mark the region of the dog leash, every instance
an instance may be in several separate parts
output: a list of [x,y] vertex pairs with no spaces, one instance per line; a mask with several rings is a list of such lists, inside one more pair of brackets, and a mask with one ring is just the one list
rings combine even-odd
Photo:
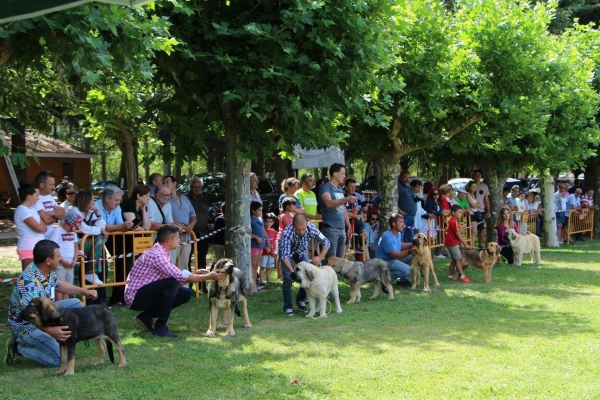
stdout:
[[[333,307],[329,299],[328,298],[314,292],[307,289],[304,289],[308,292],[309,292],[317,297],[324,298],[327,302],[329,305],[329,311],[327,311],[325,316],[322,316],[316,317],[314,316],[310,318],[314,320],[315,320],[326,317],[330,314],[333,308]],[[339,292],[338,295],[339,297]]]

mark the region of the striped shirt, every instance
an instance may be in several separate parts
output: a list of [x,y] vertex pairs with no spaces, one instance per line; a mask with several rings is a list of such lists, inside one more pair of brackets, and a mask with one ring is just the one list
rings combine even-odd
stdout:
[[186,280],[180,269],[171,263],[170,254],[160,243],[156,243],[153,247],[147,250],[136,260],[128,277],[127,278],[125,290],[125,301],[128,306],[131,306],[138,290],[142,287],[150,283],[160,280],[170,278],[176,278],[182,285]]
[[330,243],[326,237],[311,223],[307,221],[307,228],[304,236],[298,236],[295,231],[293,224],[285,228],[279,240],[278,249],[279,255],[281,259],[291,259],[295,255],[305,255],[308,249],[309,240],[316,239],[323,247],[330,247]]

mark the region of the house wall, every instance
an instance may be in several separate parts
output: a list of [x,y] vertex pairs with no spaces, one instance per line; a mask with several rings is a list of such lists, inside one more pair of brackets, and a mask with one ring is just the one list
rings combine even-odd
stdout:
[[[27,167],[27,178],[28,182],[32,183],[37,173],[43,170],[50,170],[55,174],[57,186],[61,181],[63,176],[68,175],[73,183],[79,188],[91,188],[91,160],[88,158],[65,158],[39,157],[37,161],[28,156],[29,165]],[[15,207],[18,205],[18,196],[14,191],[10,182],[10,178],[4,160],[0,160],[2,163],[1,170],[2,172],[0,182],[0,197],[4,197],[6,192],[11,192],[12,201],[10,206]]]

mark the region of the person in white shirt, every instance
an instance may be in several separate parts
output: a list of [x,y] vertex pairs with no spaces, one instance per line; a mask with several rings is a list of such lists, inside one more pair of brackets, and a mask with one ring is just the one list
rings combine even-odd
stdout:
[[47,229],[44,235],[47,240],[50,237],[54,228],[54,224],[65,217],[65,210],[57,204],[51,194],[55,188],[55,178],[53,173],[49,171],[41,171],[36,175],[35,184],[39,191],[39,198],[34,208],[39,214],[43,222],[47,225]]
[[[72,229],[72,224],[74,224],[79,214],[75,212],[68,212],[62,224],[55,228],[50,239],[59,245],[60,253],[59,265],[56,271],[58,281],[73,284],[74,278],[74,268],[77,264],[78,248],[78,238],[76,233]],[[69,295],[56,292],[56,300],[68,299]]]
[[29,184],[19,187],[19,196],[21,203],[17,208],[14,215],[14,220],[17,232],[19,236],[17,247],[17,253],[22,264],[22,271],[33,262],[33,249],[36,243],[44,239],[44,234],[47,229],[47,225],[41,221],[40,214],[34,209],[34,205],[38,202],[39,193],[37,188]]

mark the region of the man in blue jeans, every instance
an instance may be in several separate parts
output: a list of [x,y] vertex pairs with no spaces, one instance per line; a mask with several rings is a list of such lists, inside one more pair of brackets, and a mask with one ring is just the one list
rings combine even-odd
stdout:
[[[294,217],[293,224],[285,228],[279,241],[278,248],[278,253],[282,264],[283,280],[282,288],[284,304],[283,311],[289,316],[293,316],[291,287],[295,264],[302,261],[309,262],[316,266],[320,265],[329,249],[330,243],[326,237],[311,223],[307,219],[305,215],[297,213]],[[310,239],[318,241],[321,246],[321,250],[318,256],[314,256],[310,261],[307,254]],[[299,309],[304,312],[308,311],[305,304],[306,292],[304,288],[300,288],[296,298],[296,303]],[[313,244],[312,248],[316,248],[317,244]]]
[[[57,341],[63,341],[69,338],[71,334],[67,326],[37,327],[30,323],[21,319],[20,313],[34,298],[48,298],[54,301],[56,292],[68,295],[76,295],[87,296],[93,299],[97,298],[96,290],[88,290],[63,282],[59,282],[55,272],[58,267],[61,256],[58,244],[49,240],[42,240],[35,245],[33,252],[34,262],[25,269],[15,284],[12,291],[8,311],[8,320],[12,336],[7,343],[7,352],[4,364],[11,366],[20,363],[20,356],[30,359],[48,367],[60,367],[60,349]],[[65,308],[83,307],[81,301],[73,298],[59,301],[56,303]]]
[[404,243],[411,243],[414,236],[414,227],[417,210],[417,202],[420,200],[410,187],[410,173],[407,171],[402,171],[400,177],[398,184],[399,184],[398,193],[398,213],[402,215],[404,218],[405,227],[402,233]]
[[413,247],[412,243],[402,243],[402,232],[404,228],[404,219],[402,215],[395,213],[390,216],[389,221],[390,229],[381,236],[375,256],[387,262],[389,268],[392,280],[396,280],[398,286],[405,287],[411,286],[410,278],[411,274],[411,267]]
[[346,179],[345,167],[341,164],[335,163],[329,167],[330,180],[321,187],[319,192],[319,196],[321,207],[322,222],[320,226],[322,233],[326,236],[329,241],[331,246],[327,254],[327,259],[332,256],[343,258],[345,253],[346,235],[347,237],[346,228],[350,228],[350,223],[345,204],[347,203],[354,204],[357,198],[353,196],[344,196],[343,186]]

